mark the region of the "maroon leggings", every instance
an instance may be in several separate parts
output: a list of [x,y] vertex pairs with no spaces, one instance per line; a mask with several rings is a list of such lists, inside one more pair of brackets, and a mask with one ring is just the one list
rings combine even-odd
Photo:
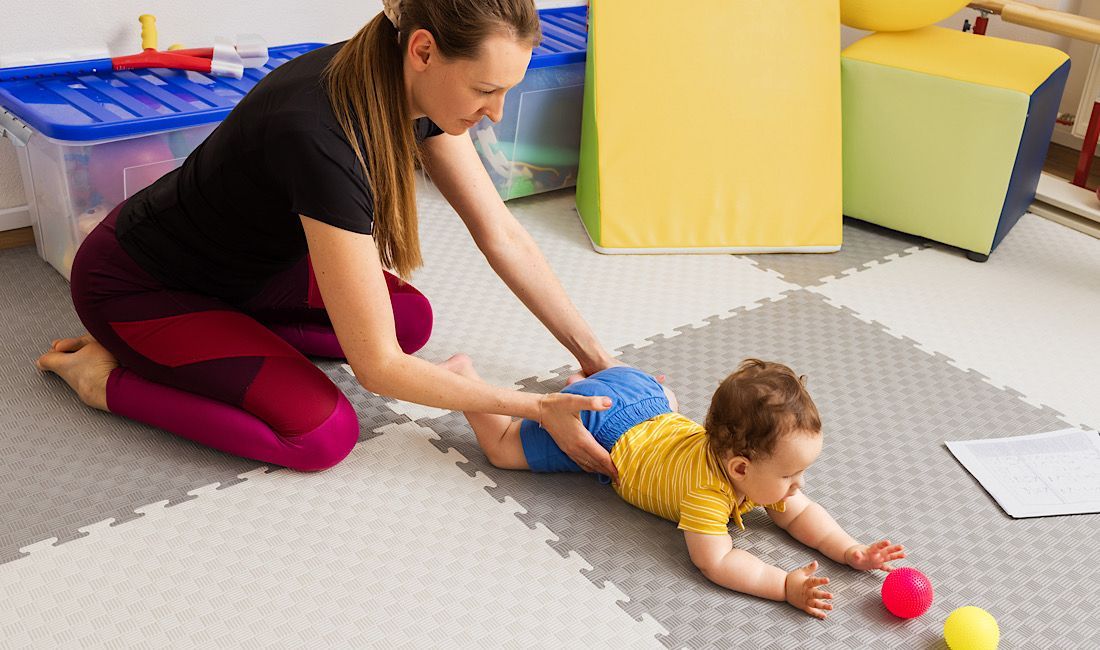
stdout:
[[[304,355],[344,358],[315,282],[307,255],[292,269],[273,278],[258,295],[237,306],[196,292],[168,288],[140,268],[119,245],[114,228],[120,205],[83,242],[73,262],[71,289],[75,310],[91,335],[116,357],[121,365],[111,373],[106,387],[109,411],[160,428],[225,452],[306,472],[330,468],[348,455],[359,437],[358,419],[352,406],[331,380]],[[386,273],[398,339],[403,350],[410,353],[425,345],[432,329],[432,312],[428,300],[415,289]]]

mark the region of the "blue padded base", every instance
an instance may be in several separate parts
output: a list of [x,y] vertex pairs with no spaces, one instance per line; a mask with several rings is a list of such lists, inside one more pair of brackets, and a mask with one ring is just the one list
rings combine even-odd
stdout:
[[1070,61],[1066,60],[1032,95],[1020,145],[992,246],[994,250],[1020,218],[1029,208],[1035,197],[1037,186],[1052,136],[1061,99],[1070,68]]

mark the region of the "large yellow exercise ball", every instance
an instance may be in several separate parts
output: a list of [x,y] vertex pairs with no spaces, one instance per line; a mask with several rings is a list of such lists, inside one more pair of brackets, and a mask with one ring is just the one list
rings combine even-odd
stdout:
[[905,31],[919,28],[934,24],[952,15],[967,5],[967,0],[840,0],[841,19],[844,24],[854,28],[871,31]]

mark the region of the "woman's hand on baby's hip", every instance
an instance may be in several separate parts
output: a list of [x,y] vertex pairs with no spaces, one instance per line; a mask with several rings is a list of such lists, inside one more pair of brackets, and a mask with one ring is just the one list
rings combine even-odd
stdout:
[[583,410],[602,411],[611,407],[611,398],[604,396],[586,396],[562,393],[544,395],[539,402],[540,419],[539,424],[550,433],[558,447],[586,472],[597,472],[610,477],[614,483],[618,483],[618,473],[607,450],[602,447],[585,427],[578,414]]

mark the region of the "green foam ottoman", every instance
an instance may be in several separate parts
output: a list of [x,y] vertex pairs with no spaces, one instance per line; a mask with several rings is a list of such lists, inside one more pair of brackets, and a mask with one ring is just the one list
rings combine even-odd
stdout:
[[933,27],[903,32],[875,33],[853,44],[842,53],[843,165],[843,206],[848,216],[958,247],[983,262],[1031,205],[1049,144],[1070,65],[1068,56],[1057,49]]

